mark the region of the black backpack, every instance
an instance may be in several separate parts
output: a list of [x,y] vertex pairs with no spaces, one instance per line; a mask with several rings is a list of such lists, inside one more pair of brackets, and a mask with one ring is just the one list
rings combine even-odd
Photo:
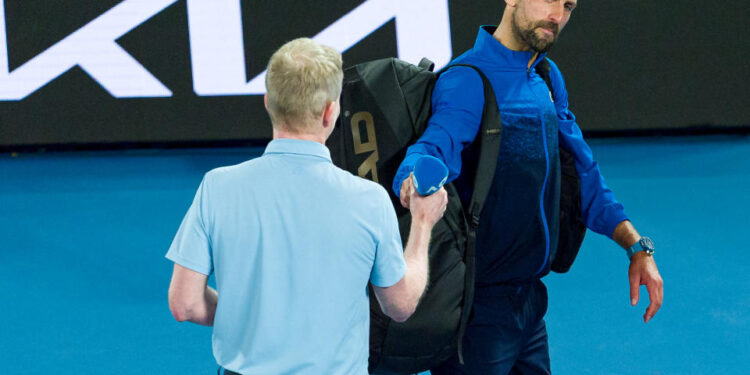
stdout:
[[[415,312],[406,322],[396,323],[383,313],[370,286],[370,304],[371,316],[369,373],[416,373],[433,368],[456,353],[461,357],[461,340],[470,316],[474,290],[474,258],[476,231],[484,202],[492,182],[501,140],[502,124],[493,89],[482,71],[472,65],[454,64],[473,68],[483,79],[485,103],[481,130],[475,142],[479,142],[479,161],[473,181],[474,187],[470,205],[464,208],[453,184],[445,185],[450,200],[444,216],[434,227],[429,248],[430,279],[426,290]],[[415,142],[424,132],[431,114],[431,94],[439,73],[432,72],[433,64],[424,58],[418,67],[392,57],[359,64],[345,70],[341,103],[341,116],[327,142],[334,164],[356,175],[375,181],[387,189],[397,214],[403,243],[407,241],[411,217],[408,210],[403,208],[391,188],[396,171],[405,155],[407,147]],[[584,232],[565,231],[561,220],[560,244],[572,244],[567,252],[560,246],[552,263],[553,271],[566,272],[580,247]],[[566,222],[572,222],[585,229],[580,222],[580,186],[572,157],[568,154],[568,173],[571,167],[578,191],[562,194],[561,213],[567,200],[577,207],[578,213],[566,210]],[[543,76],[549,85],[548,74]],[[563,237],[572,233],[572,239]],[[567,169],[563,165],[563,177]]]

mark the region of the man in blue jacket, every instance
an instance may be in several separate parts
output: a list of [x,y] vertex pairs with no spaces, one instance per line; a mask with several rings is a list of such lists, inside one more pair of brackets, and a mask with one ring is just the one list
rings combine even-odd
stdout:
[[[481,27],[474,47],[452,62],[476,65],[487,75],[495,91],[503,122],[502,141],[493,183],[485,204],[477,234],[476,264],[477,268],[474,314],[463,340],[463,365],[455,357],[431,372],[435,375],[450,374],[550,374],[546,327],[543,318],[547,308],[547,291],[540,279],[549,272],[551,258],[556,250],[559,226],[560,173],[559,146],[572,153],[581,181],[582,218],[588,228],[611,238],[626,250],[631,260],[629,271],[631,303],[637,304],[639,285],[646,285],[651,300],[643,319],[648,323],[662,303],[662,280],[652,256],[653,244],[648,238],[640,236],[607,186],[570,110],[563,77],[555,64],[549,60],[552,92],[535,70],[569,19],[577,0],[505,0],[506,7],[499,27]],[[479,131],[484,101],[481,77],[470,68],[455,67],[441,75],[432,95],[433,114],[425,132],[418,142],[409,148],[392,186],[407,208],[412,184],[408,177],[416,160],[423,155],[431,155],[444,160],[462,197],[470,197],[470,187],[461,171],[474,167],[477,160],[470,146]]]

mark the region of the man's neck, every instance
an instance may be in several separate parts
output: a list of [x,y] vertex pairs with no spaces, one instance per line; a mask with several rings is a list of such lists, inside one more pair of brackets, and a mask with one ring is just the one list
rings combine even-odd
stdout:
[[326,136],[319,134],[312,134],[291,132],[281,129],[273,128],[273,139],[290,139],[303,140],[315,142],[325,145]]
[[[530,51],[531,49],[529,45],[516,37],[512,30],[510,14],[504,14],[503,18],[493,34],[493,37],[505,47],[513,51]],[[528,62],[527,69],[530,69],[539,54],[538,52],[534,52]],[[510,10],[506,8],[506,13],[510,12]]]

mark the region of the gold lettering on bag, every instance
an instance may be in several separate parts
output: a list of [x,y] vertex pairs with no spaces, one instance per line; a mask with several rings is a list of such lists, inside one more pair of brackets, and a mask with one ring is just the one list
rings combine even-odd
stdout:
[[[352,116],[351,123],[351,129],[354,142],[354,151],[357,155],[369,152],[373,153],[358,167],[358,175],[363,178],[367,178],[368,172],[371,176],[371,181],[378,182],[377,167],[376,163],[379,159],[377,148],[377,144],[374,125],[374,120],[372,114],[368,112],[357,112]],[[366,141],[362,143],[361,123],[364,123]]]

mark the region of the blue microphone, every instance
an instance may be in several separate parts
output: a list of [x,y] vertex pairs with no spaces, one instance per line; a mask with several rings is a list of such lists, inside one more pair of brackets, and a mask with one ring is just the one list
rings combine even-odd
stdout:
[[420,195],[425,196],[435,193],[446,183],[449,173],[448,169],[440,159],[430,156],[421,156],[415,163],[413,172],[414,176],[414,185],[417,191]]

